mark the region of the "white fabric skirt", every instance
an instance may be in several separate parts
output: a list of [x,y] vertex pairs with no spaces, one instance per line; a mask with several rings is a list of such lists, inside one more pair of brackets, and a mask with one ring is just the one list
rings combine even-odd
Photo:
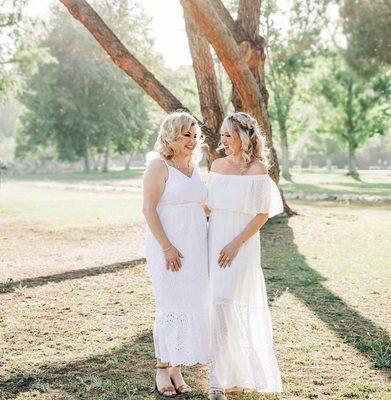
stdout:
[[263,392],[282,392],[282,386],[279,368],[273,347],[273,338],[272,325],[263,273],[260,264],[261,251],[259,234],[253,235],[242,247],[230,267],[223,269],[218,266],[219,252],[242,231],[253,217],[252,215],[227,210],[213,209],[210,218],[208,234],[209,250],[209,264],[212,288],[212,363],[211,386],[225,389],[237,386]]

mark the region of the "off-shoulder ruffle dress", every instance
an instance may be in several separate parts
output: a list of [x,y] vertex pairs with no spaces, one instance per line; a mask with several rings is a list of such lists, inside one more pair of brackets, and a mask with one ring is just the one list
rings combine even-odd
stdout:
[[264,392],[280,392],[282,388],[279,368],[273,347],[272,323],[267,301],[266,287],[260,262],[261,256],[260,239],[259,232],[245,242],[230,267],[223,269],[218,266],[219,254],[223,247],[233,240],[247,225],[257,213],[269,213],[269,218],[283,211],[281,197],[277,186],[268,175],[225,175],[213,172],[209,174],[207,206],[211,209],[208,231],[209,265],[212,289],[212,363],[211,386],[225,389],[237,386]]

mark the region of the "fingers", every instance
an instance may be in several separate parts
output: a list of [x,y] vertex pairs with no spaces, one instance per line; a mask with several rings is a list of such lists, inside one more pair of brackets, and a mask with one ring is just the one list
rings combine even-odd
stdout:
[[235,255],[232,255],[221,252],[218,261],[218,263],[221,268],[225,268],[230,266],[232,262],[235,257]]
[[178,251],[179,256],[180,258],[184,258],[183,254],[182,253]]
[[174,270],[178,271],[180,271],[178,270],[182,267],[181,263],[180,258],[177,258],[177,260],[176,258],[174,262],[176,269]]
[[180,270],[182,267],[182,263],[179,257],[175,258],[172,258],[166,261],[166,263],[167,269],[173,271],[171,272],[176,272]]

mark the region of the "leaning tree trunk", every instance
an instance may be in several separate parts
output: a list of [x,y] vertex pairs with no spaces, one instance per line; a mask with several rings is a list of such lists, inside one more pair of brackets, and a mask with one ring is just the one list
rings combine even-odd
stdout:
[[[267,107],[267,92],[260,89],[252,72],[243,57],[242,52],[238,44],[243,33],[241,29],[233,23],[232,18],[220,0],[180,0],[183,8],[191,20],[195,23],[202,34],[214,48],[243,104],[243,109],[255,117],[265,135],[270,154],[271,167],[270,172],[271,177],[278,183],[279,175],[279,168],[275,150],[273,146],[270,124],[268,120]],[[79,20],[90,32],[113,60],[115,64],[131,77],[149,95],[166,111],[171,112],[181,108],[188,111],[169,90],[162,85],[125,47],[88,3],[84,0],[60,0],[75,19]],[[215,134],[207,125],[200,123],[205,137],[213,141]],[[215,11],[219,9],[219,16]],[[251,6],[251,0],[247,2]]]
[[[74,18],[82,23],[93,36],[111,58],[115,64],[134,80],[153,100],[157,102],[162,109],[168,113],[178,110],[185,110],[191,112],[162,84],[156,78],[123,44],[88,3],[86,0],[60,0]],[[214,135],[210,128],[198,120],[205,137],[214,140]]]
[[[216,11],[221,11],[224,6],[220,0],[213,0],[209,2],[205,0],[180,0],[185,13],[196,23],[202,33],[213,46],[229,77],[236,93],[235,98],[240,100],[240,109],[253,115],[257,120],[266,139],[266,144],[269,151],[270,175],[277,184],[279,180],[279,167],[276,152],[273,145],[271,127],[267,112],[268,94],[265,86],[264,71],[264,63],[265,57],[264,48],[265,40],[258,35],[261,0],[241,0],[240,5],[238,23],[232,24],[232,18],[224,12],[221,20]],[[284,203],[284,210],[287,215],[293,215],[294,213],[287,204],[281,191]]]
[[[264,103],[264,109],[267,110],[268,106],[269,94],[266,85],[265,77],[266,41],[259,33],[262,0],[239,0],[238,18],[235,24],[235,28],[236,32],[241,32],[236,34],[238,42],[248,67],[255,78],[258,88],[261,94],[261,98]],[[270,170],[270,174],[276,183],[279,183],[280,171],[277,156],[272,139],[272,128],[267,112],[261,116],[265,119],[264,125],[266,129],[264,131],[267,141],[269,153],[269,158],[271,166]],[[240,96],[233,86],[233,92],[232,101],[235,109],[242,110],[243,106],[241,103]],[[284,197],[282,190],[280,190],[283,201],[285,214],[289,216],[296,214],[289,206]],[[283,156],[283,168],[289,173],[284,176],[290,176],[289,171],[289,158],[286,151],[286,160]]]
[[221,156],[216,150],[219,143],[219,131],[224,118],[224,114],[215,71],[209,43],[204,37],[197,27],[186,12],[184,12],[186,30],[197,84],[201,111],[205,124],[210,128],[213,133],[213,137],[206,138],[206,143],[208,146],[208,168],[210,169],[211,164],[215,158]]

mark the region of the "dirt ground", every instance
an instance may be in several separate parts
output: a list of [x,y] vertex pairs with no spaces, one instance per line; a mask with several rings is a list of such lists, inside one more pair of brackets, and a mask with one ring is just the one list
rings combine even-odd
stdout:
[[[19,209],[5,204],[7,212],[0,213],[0,399],[31,400],[77,399],[98,400],[150,400],[155,398],[152,387],[154,358],[152,336],[154,303],[151,285],[144,260],[145,225],[140,217],[128,218],[129,209],[116,216],[116,222],[61,227],[61,221],[53,225],[44,220],[20,218],[16,214]],[[388,312],[391,299],[389,288],[389,249],[385,239],[389,230],[389,206],[356,206],[331,204],[293,203],[300,215],[289,220],[275,221],[267,225],[262,236],[263,262],[275,334],[275,346],[282,373],[284,393],[279,395],[242,394],[229,397],[238,400],[370,399],[385,400],[391,399],[390,370],[390,316]],[[206,399],[208,369],[204,366],[184,369],[189,381],[196,388],[190,398]],[[118,213],[122,210],[122,200],[115,206],[116,197],[99,194],[93,194],[99,203],[105,201]],[[47,192],[43,191],[39,196],[47,199]],[[80,217],[85,213],[80,203]]]

